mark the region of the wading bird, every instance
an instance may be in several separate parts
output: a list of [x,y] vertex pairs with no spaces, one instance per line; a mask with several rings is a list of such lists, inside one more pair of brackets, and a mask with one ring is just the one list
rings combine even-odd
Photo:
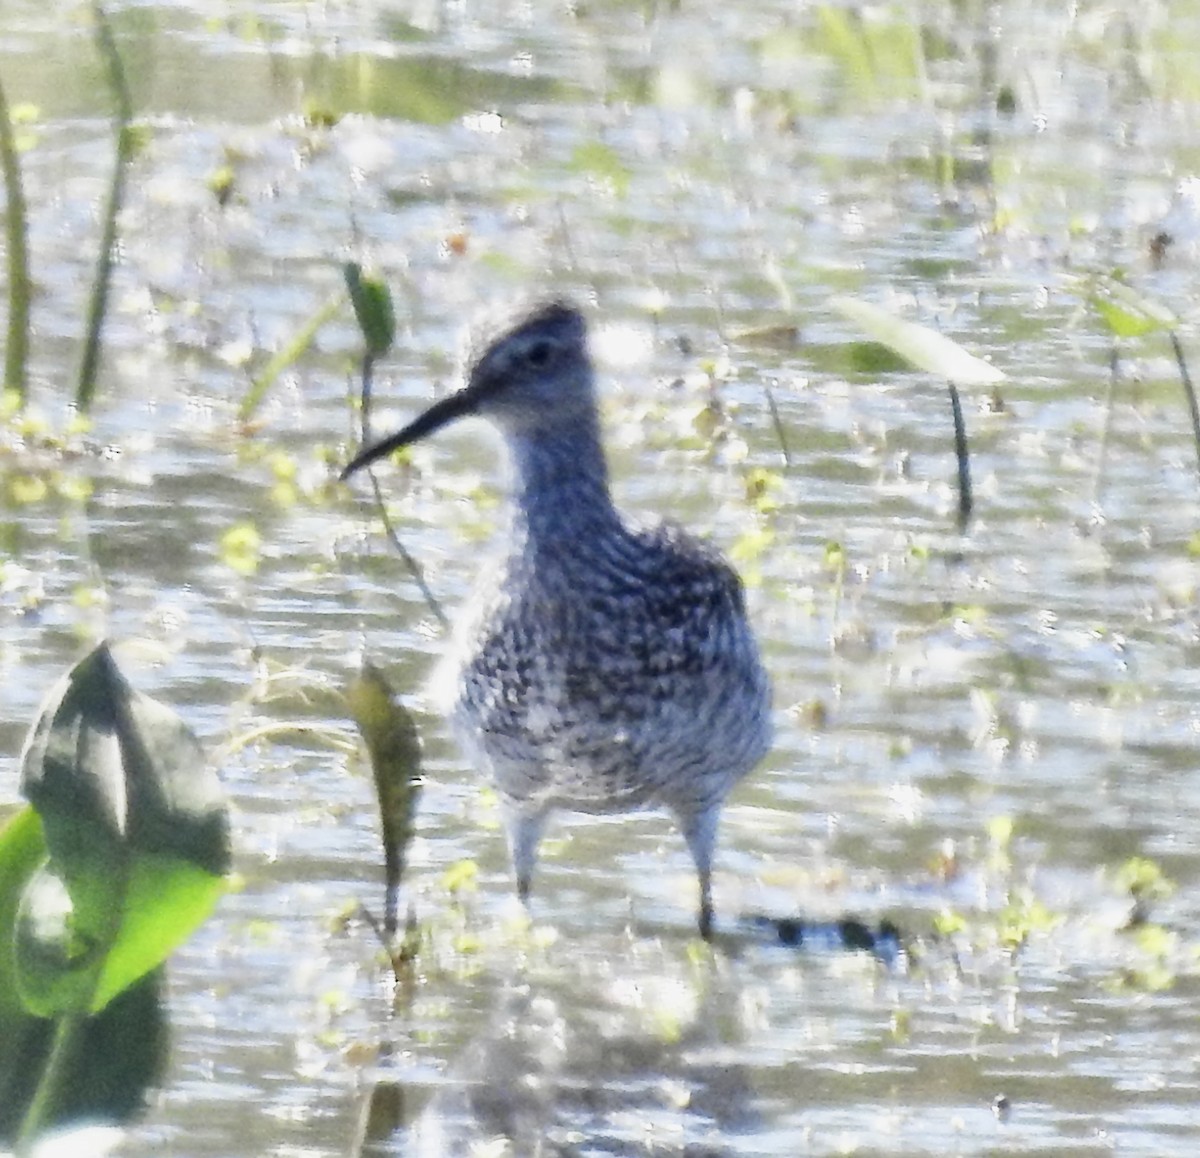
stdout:
[[557,808],[606,814],[658,806],[675,816],[694,860],[699,884],[699,931],[708,938],[712,930],[711,870],[721,809],[730,790],[762,759],[771,742],[770,688],[745,611],[740,579],[718,551],[670,523],[640,526],[621,516],[611,498],[584,318],[572,304],[554,299],[539,303],[480,335],[472,346],[463,387],[433,405],[402,430],[362,450],[344,469],[342,478],[460,418],[475,415],[493,421],[505,439],[513,470],[512,514],[504,556],[463,617],[453,647],[450,716],[465,753],[493,780],[501,801],[519,898],[527,902],[541,834],[548,815]]

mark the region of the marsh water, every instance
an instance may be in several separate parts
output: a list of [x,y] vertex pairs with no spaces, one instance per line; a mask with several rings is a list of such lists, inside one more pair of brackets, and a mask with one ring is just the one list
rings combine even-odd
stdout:
[[[1118,339],[1088,297],[1116,276],[1175,314],[1180,347],[1194,364],[1200,150],[1200,11],[1186,2],[841,4],[354,2],[109,2],[144,140],[130,172],[101,388],[90,433],[60,454],[13,421],[0,448],[0,805],[17,804],[20,745],[45,691],[92,640],[111,637],[134,684],[177,709],[211,750],[233,805],[238,888],[170,965],[170,1072],[119,1152],[186,1157],[355,1153],[371,1094],[393,1108],[372,1154],[1194,1154],[1200,1134],[1200,474],[1176,357],[1165,329]],[[356,439],[358,333],[345,307],[279,377],[248,424],[236,414],[252,380],[339,288],[348,258],[380,270],[396,297],[398,341],[376,370],[374,423],[399,423],[453,383],[461,324],[479,309],[538,290],[570,293],[590,306],[617,495],[632,514],[678,518],[735,557],[775,684],[777,744],[726,807],[715,889],[722,936],[710,952],[693,939],[694,881],[683,842],[664,817],[560,817],[544,845],[530,927],[516,910],[494,804],[426,706],[425,685],[445,636],[381,529],[368,489],[334,481]],[[103,71],[79,6],[9,0],[0,11],[0,78],[22,117],[35,296],[32,403],[45,429],[64,431],[112,144]],[[483,426],[463,424],[379,474],[395,525],[453,620],[503,525],[501,447]],[[416,966],[397,989],[358,906],[381,910],[381,856],[371,784],[339,694],[365,657],[382,669],[419,720],[427,778],[402,903],[422,932]],[[960,531],[947,384],[886,358],[829,304],[835,294],[856,295],[948,335],[1007,374],[995,390],[963,387],[976,513]],[[831,929],[841,918],[898,925],[907,948],[886,961],[828,938],[790,946],[755,914]]]

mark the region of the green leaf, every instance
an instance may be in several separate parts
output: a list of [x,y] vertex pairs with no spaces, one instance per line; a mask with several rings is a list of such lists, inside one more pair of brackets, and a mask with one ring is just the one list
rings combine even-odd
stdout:
[[273,384],[288,367],[300,358],[313,342],[319,330],[341,310],[344,300],[343,295],[339,292],[328,299],[305,321],[289,343],[274,355],[259,374],[255,376],[238,409],[238,420],[245,424],[255,415]]
[[1119,338],[1134,338],[1153,332],[1178,328],[1178,319],[1167,307],[1136,291],[1123,282],[1111,277],[1097,279],[1087,299],[1108,327],[1113,336]]
[[156,852],[187,860],[221,875],[229,869],[228,821],[221,788],[193,734],[172,710],[132,688],[120,673],[107,643],[100,644],[51,689],[22,755],[22,790],[42,818],[51,859],[63,867],[75,856],[74,842],[98,832],[137,853]]
[[[989,819],[985,825],[985,829],[992,844],[998,851],[1007,851],[1011,846],[1015,827],[1013,819],[1008,816],[997,816]],[[969,618],[969,609],[964,618]]]
[[364,662],[362,670],[347,689],[346,697],[351,713],[367,747],[379,804],[385,860],[385,881],[387,893],[385,927],[390,932],[396,928],[397,891],[404,872],[407,849],[413,835],[416,812],[422,784],[420,740],[415,723],[409,713],[395,698],[392,690],[380,672],[372,664]]
[[472,859],[461,859],[447,868],[442,877],[442,887],[450,894],[455,894],[474,891],[477,885],[478,871],[478,864]]
[[14,940],[18,991],[25,1009],[37,1017],[49,1018],[90,1010],[107,946],[76,920],[71,896],[61,876],[48,866],[42,866],[24,888],[17,916]]
[[1174,892],[1174,884],[1163,872],[1160,866],[1154,861],[1148,858],[1136,856],[1126,861],[1118,870],[1116,876],[1116,885],[1126,891],[1135,899],[1147,901],[1165,899]]
[[[23,1015],[23,1007],[17,994],[12,932],[15,926],[22,893],[27,883],[46,859],[46,850],[40,818],[32,808],[26,807],[13,816],[0,831],[0,1041],[5,1040],[10,1019]],[[4,1088],[3,1064],[0,1060],[0,1093]]]
[[[123,1122],[144,1108],[145,1090],[160,1076],[166,1055],[166,1026],[162,1003],[161,971],[152,971],[82,1026],[82,1044],[63,1080],[54,1121],[61,1124],[84,1118]],[[14,948],[17,911],[27,885],[47,859],[41,818],[31,807],[25,807],[0,830],[0,1143],[11,1142],[27,1111],[50,1052],[55,1023],[27,1012],[18,994]]]
[[359,325],[371,357],[378,357],[386,353],[393,343],[395,334],[395,315],[392,299],[387,284],[379,277],[363,274],[361,268],[357,263],[349,262],[344,267],[345,284]]
[[94,1013],[103,1009],[118,995],[140,980],[154,964],[162,962],[206,920],[228,888],[226,879],[188,861],[173,857],[148,854],[134,860],[126,894],[126,913],[117,938],[106,956],[90,1009]]
[[213,194],[219,205],[223,207],[227,205],[233,194],[236,183],[236,172],[230,164],[224,164],[211,171],[206,180],[207,187]]
[[871,338],[887,347],[915,367],[962,385],[994,385],[1006,377],[998,368],[972,355],[956,342],[927,327],[901,319],[867,302],[844,296],[832,298],[831,304],[840,314],[856,324]]
[[228,819],[220,787],[193,735],[171,710],[133,689],[122,677],[107,645],[103,643],[54,686],[30,735],[22,760],[22,789],[41,818],[50,865],[27,886],[17,923],[17,983],[23,999],[42,1016],[96,1012],[120,990],[158,966],[210,912],[230,863]]

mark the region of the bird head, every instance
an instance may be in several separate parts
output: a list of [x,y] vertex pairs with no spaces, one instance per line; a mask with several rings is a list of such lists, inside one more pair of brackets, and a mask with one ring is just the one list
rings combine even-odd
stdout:
[[388,453],[422,439],[459,418],[472,415],[488,418],[507,434],[521,437],[590,419],[595,413],[593,373],[587,349],[585,318],[575,306],[561,299],[550,299],[521,310],[515,317],[510,311],[501,322],[492,321],[477,328],[471,344],[463,388],[433,404],[400,431],[365,448],[342,470],[342,479]]

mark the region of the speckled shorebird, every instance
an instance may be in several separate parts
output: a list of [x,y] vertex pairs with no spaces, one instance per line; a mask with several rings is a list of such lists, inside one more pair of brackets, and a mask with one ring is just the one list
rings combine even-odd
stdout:
[[719,552],[669,522],[643,527],[624,520],[611,500],[584,317],[567,301],[544,301],[480,332],[471,346],[464,387],[432,405],[404,429],[362,450],[343,471],[343,477],[463,416],[477,415],[495,422],[505,437],[514,470],[511,525],[504,559],[476,598],[455,637],[450,713],[461,744],[494,781],[502,803],[519,897],[527,902],[543,823],[555,808],[602,814],[659,805],[675,816],[685,836],[699,879],[699,930],[707,938],[712,930],[711,870],[720,812],[728,792],[763,758],[771,739],[769,684],[746,616],[740,579]]

